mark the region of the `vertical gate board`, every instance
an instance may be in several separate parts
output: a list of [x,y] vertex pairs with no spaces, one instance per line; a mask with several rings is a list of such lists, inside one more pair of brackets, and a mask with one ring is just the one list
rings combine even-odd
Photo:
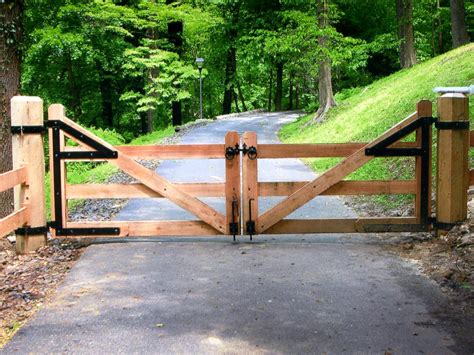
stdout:
[[222,233],[226,233],[225,222],[225,217],[214,209],[191,195],[183,191],[165,179],[154,172],[146,168],[125,155],[119,152],[117,159],[110,160],[110,163],[114,164],[125,172],[153,190],[157,192],[184,209],[190,212]]
[[[250,220],[250,215],[256,226],[258,222],[258,198],[259,194],[258,189],[258,157],[253,160],[249,159],[248,154],[243,156],[243,170],[242,174],[243,178],[243,212],[244,234],[248,234],[246,222]],[[254,146],[258,153],[257,136],[255,132],[245,132],[242,137],[242,146],[244,143],[248,147]],[[251,207],[248,202],[252,199]]]
[[370,147],[380,142],[394,133],[405,127],[417,119],[416,112],[388,130],[378,138],[344,160],[337,165],[308,183],[300,189],[269,210],[259,217],[259,222],[257,225],[257,232],[261,233],[294,211],[325,191],[351,173],[370,161],[374,157],[365,155],[365,149]]
[[[240,234],[241,222],[240,216],[241,198],[240,164],[240,154],[231,159],[225,159],[225,163],[226,167],[225,172],[225,187],[226,209],[226,233],[229,235],[233,234],[230,229],[230,225],[234,220],[238,225],[237,230],[237,234]],[[235,146],[240,144],[240,137],[238,132],[232,131],[226,134],[225,139],[225,148],[230,147],[234,148]],[[234,212],[233,205],[234,200],[238,203],[235,209],[235,217],[233,214]]]
[[[421,213],[420,204],[422,197],[421,174],[422,176],[422,157],[418,156],[415,159],[415,178],[417,182],[417,188],[415,196],[415,216],[420,223],[421,221]],[[417,103],[417,117],[432,117],[432,105],[431,101],[427,100],[422,100]],[[430,172],[429,173],[428,200],[428,213],[431,214],[431,173],[432,165],[431,161],[432,157],[432,133],[430,127],[429,140],[430,141],[429,148],[429,152],[428,156]],[[421,147],[422,141],[422,128],[418,128],[416,131],[416,142],[418,147]]]
[[[54,173],[55,169],[54,166],[53,129],[49,129],[49,152],[50,176],[51,204],[51,216],[55,222],[59,222],[55,212],[56,207],[55,198],[57,193],[61,193],[61,202],[60,200],[61,208],[62,220],[58,228],[67,228],[68,213],[66,193],[67,179],[67,170],[65,161],[60,161],[60,172],[61,178],[60,191],[57,191],[54,181]],[[51,104],[48,109],[48,119],[51,120],[66,121],[64,105],[59,104]],[[65,149],[65,136],[63,132],[59,130],[59,144],[61,151]],[[52,229],[52,236],[55,237],[55,229]]]

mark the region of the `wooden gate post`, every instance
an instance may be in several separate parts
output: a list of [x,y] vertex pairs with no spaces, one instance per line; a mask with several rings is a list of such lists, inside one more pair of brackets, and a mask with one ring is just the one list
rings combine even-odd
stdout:
[[448,93],[438,97],[437,167],[436,206],[436,210],[438,226],[438,235],[445,234],[454,224],[465,221],[467,217],[467,193],[469,182],[468,157],[469,145],[469,129],[450,129],[449,123],[464,121],[469,121],[469,116],[468,99],[465,95],[456,93]]
[[[30,213],[29,213],[27,225],[32,228],[39,227],[45,227],[46,223],[44,177],[45,179],[45,168],[43,144],[43,138],[41,134],[35,133],[21,133],[12,135],[12,145],[13,167],[15,169],[23,165],[27,166],[27,183],[19,186],[15,186],[14,192],[15,210],[28,205]],[[38,97],[15,96],[11,101],[11,122],[12,126],[43,126],[43,101]],[[16,249],[17,253],[27,253],[46,245],[46,234],[42,234],[22,235],[16,234]]]

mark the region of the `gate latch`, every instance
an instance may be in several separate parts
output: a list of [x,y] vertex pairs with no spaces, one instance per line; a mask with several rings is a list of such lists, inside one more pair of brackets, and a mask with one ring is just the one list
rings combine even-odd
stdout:
[[248,147],[245,143],[244,143],[241,148],[239,144],[234,145],[236,146],[234,147],[226,147],[225,152],[225,157],[227,160],[231,160],[242,151],[243,155],[247,155],[250,160],[255,160],[257,157],[257,148],[253,146]]
[[238,232],[238,224],[236,221],[236,216],[238,212],[238,204],[237,199],[234,199],[232,202],[232,222],[230,223],[229,224],[230,233],[233,234],[233,239],[234,243],[236,239],[236,235]]
[[249,219],[246,223],[246,230],[250,237],[251,242],[253,238],[252,237],[256,232],[255,220],[254,222],[252,219],[252,201],[254,201],[254,199],[253,198],[249,199]]

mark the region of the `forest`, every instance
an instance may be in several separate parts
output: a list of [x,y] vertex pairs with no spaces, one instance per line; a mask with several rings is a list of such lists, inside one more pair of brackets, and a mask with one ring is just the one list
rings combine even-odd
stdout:
[[202,71],[203,89],[203,117],[210,118],[223,114],[261,108],[269,110],[302,110],[315,113],[314,120],[321,120],[328,109],[336,104],[333,94],[348,92],[394,72],[431,58],[468,42],[474,37],[474,0],[385,0],[363,1],[339,0],[162,0],[34,0],[14,1],[2,0],[0,4],[0,45],[5,51],[0,82],[5,93],[16,77],[10,72],[21,68],[20,86],[13,91],[43,97],[46,105],[58,102],[66,106],[70,117],[86,126],[114,130],[128,141],[142,134],[172,125],[176,126],[199,118],[199,71],[195,58],[204,58]]

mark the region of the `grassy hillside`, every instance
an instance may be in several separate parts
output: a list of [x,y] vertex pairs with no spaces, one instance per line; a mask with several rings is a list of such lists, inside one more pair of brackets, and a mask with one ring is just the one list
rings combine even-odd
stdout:
[[[280,137],[284,143],[298,143],[363,142],[367,142],[373,139],[411,113],[415,111],[416,102],[423,99],[429,99],[434,103],[433,111],[436,116],[436,100],[437,94],[431,90],[436,86],[466,86],[474,83],[474,44],[469,44],[411,68],[400,71],[392,75],[377,81],[366,87],[348,90],[335,96],[339,105],[328,113],[326,121],[321,124],[305,126],[311,115],[303,117],[296,122],[284,126],[280,133]],[[371,162],[351,175],[350,179],[412,178],[413,164],[408,163],[414,158],[392,158],[390,159],[375,159]],[[309,165],[316,171],[323,171],[337,163],[338,159],[313,159],[308,161]],[[474,97],[470,99],[470,121],[474,122]]]

